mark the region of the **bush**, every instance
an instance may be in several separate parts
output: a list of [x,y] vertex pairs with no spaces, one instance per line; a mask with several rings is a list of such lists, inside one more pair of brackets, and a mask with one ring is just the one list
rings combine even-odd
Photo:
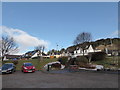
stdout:
[[91,61],[95,61],[104,60],[106,56],[106,53],[104,52],[96,52],[92,53],[88,54],[90,55],[91,54]]
[[76,58],[76,64],[81,67],[85,67],[87,65],[88,61],[88,59],[84,56],[80,56]]
[[12,64],[13,62],[16,66],[18,63],[17,59],[16,61],[12,61]]
[[57,59],[59,60],[57,61],[61,62],[61,64],[65,65],[67,63],[68,59],[68,57],[61,57]]
[[70,58],[70,60],[68,62],[69,65],[76,65],[76,58]]
[[87,63],[88,63],[88,59],[84,56],[80,56],[76,58],[76,62]]

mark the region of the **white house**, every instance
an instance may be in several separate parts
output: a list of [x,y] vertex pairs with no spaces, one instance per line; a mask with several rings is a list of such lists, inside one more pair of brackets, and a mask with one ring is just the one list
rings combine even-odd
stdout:
[[40,55],[39,51],[37,52],[36,52],[30,57],[33,58],[40,56],[47,58],[51,57],[50,56],[46,56],[48,55],[41,53]]
[[65,51],[60,55],[63,56],[71,56],[71,53],[67,52],[69,51],[65,52]]
[[38,52],[35,53],[35,54],[31,56],[31,58],[38,57]]
[[[86,46],[86,50],[84,50],[84,55],[88,55],[88,53],[95,52],[101,52],[101,50],[94,50],[92,46],[93,45],[88,45],[90,46]],[[82,56],[83,54],[83,49],[81,48],[76,47],[78,48],[74,51],[74,56],[73,54],[74,57],[78,56]]]

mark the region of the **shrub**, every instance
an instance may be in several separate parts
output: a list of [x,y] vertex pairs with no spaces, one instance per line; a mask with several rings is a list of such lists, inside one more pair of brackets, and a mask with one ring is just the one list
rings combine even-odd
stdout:
[[80,56],[76,58],[76,64],[81,67],[83,67],[88,63],[88,59],[87,58],[83,56]]
[[70,58],[70,60],[68,62],[69,65],[76,65],[76,58]]
[[65,65],[67,63],[68,59],[68,57],[61,57],[57,59],[59,60],[57,61],[61,62],[61,64]]
[[16,61],[12,61],[12,64],[13,62],[16,66],[18,63],[17,59]]
[[80,56],[76,58],[76,62],[85,63],[83,64],[88,63],[88,59],[87,58],[83,56]]
[[75,61],[78,66],[81,67],[86,67],[86,66],[88,63],[88,59],[84,56],[81,56],[77,57]]
[[92,53],[88,54],[90,55],[91,54],[91,61],[93,61],[104,60],[106,56],[106,53],[104,52],[96,52]]

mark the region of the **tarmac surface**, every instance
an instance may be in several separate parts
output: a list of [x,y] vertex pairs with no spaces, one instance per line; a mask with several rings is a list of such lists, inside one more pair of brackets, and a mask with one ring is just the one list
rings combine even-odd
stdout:
[[118,74],[107,73],[91,72],[87,71],[77,72],[58,73],[46,73],[39,71],[34,72],[36,73],[23,73],[20,71],[16,71],[15,73],[11,74],[6,74],[2,75],[2,88],[118,88]]

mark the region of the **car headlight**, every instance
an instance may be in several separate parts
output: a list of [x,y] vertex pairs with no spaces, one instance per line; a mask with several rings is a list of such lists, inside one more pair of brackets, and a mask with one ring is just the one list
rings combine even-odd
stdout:
[[24,69],[27,69],[25,66]]

